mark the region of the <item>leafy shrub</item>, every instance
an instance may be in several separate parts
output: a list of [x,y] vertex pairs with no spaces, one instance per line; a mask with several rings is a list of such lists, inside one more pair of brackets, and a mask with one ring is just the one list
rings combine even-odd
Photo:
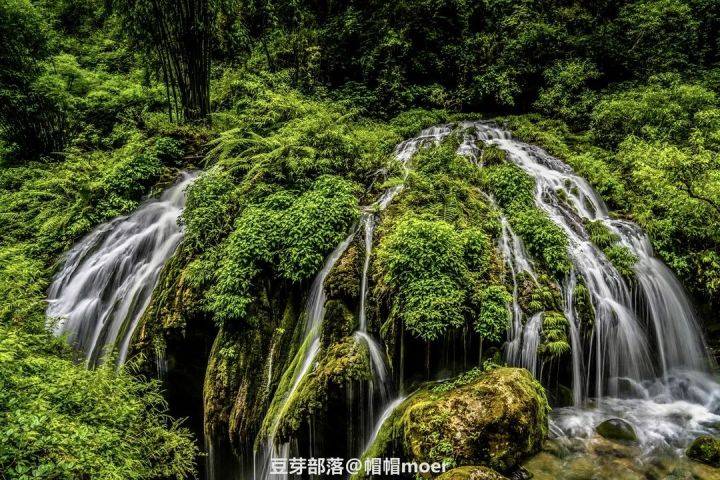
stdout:
[[295,282],[310,278],[322,265],[324,256],[345,237],[350,223],[358,217],[353,184],[337,177],[325,176],[317,180],[311,189],[299,195],[284,190],[270,195],[259,203],[246,207],[235,223],[235,229],[222,245],[221,258],[214,282],[207,294],[208,308],[219,322],[244,320],[254,299],[253,284],[259,274],[269,269],[280,278]]
[[137,379],[123,369],[116,373],[112,362],[91,371],[65,358],[61,341],[51,338],[48,333],[30,334],[0,326],[0,412],[0,469],[6,478],[87,478],[130,479],[183,478],[194,473],[197,448],[188,431],[177,422],[171,422],[165,414],[167,407],[156,383]]

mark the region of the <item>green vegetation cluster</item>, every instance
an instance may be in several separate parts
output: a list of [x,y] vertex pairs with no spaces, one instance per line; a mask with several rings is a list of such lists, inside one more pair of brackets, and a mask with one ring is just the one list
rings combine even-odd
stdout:
[[57,479],[84,478],[91,474],[94,478],[125,479],[183,478],[195,468],[197,448],[190,433],[165,415],[166,405],[157,383],[140,380],[126,370],[115,372],[112,362],[91,371],[66,359],[68,347],[60,340],[47,339],[47,335],[22,333],[0,325],[0,440],[0,468],[3,478],[24,479]]
[[375,294],[391,306],[387,323],[398,321],[415,337],[428,341],[437,340],[450,330],[457,329],[467,324],[489,342],[499,342],[510,320],[508,307],[511,297],[503,283],[503,268],[493,241],[499,231],[497,213],[480,191],[480,170],[466,158],[456,153],[458,141],[452,138],[435,147],[422,149],[413,157],[411,171],[406,180],[406,190],[391,208],[380,229],[381,238],[377,253]]

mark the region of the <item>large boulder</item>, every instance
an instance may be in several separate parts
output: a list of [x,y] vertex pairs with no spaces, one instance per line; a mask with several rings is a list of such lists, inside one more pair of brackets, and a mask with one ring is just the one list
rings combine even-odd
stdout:
[[686,450],[687,457],[693,460],[715,467],[720,467],[720,439],[707,435],[702,435],[695,439]]
[[485,466],[500,472],[506,472],[517,466],[525,458],[539,451],[548,430],[548,405],[543,388],[525,369],[511,368],[498,368],[488,372],[472,371],[451,381],[422,388],[406,400],[385,423],[378,439],[369,452],[373,456],[391,453],[419,462],[448,462],[460,466]]
[[611,418],[600,423],[596,428],[596,432],[601,436],[607,439],[611,440],[634,443],[638,440],[636,433],[632,425],[627,421],[617,418]]

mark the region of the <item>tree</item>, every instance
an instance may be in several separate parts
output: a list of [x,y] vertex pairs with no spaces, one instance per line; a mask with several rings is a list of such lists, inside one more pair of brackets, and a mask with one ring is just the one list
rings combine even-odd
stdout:
[[187,121],[195,121],[205,119],[210,111],[209,83],[210,61],[210,45],[213,11],[212,0],[117,0],[116,11],[123,18],[126,30],[132,41],[145,52],[154,62],[167,88],[167,95],[170,106],[170,116],[174,110],[177,116]]
[[43,70],[42,61],[50,54],[51,32],[40,11],[28,0],[7,0],[0,3],[0,54],[0,141],[5,142],[5,148],[18,157],[32,157],[62,148],[64,136],[64,116],[44,89],[37,81]]

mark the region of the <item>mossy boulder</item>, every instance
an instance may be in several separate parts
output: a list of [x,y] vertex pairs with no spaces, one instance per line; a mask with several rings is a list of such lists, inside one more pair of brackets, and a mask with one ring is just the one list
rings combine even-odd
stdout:
[[436,480],[506,480],[508,478],[489,468],[480,466],[466,466],[452,469],[440,475]]
[[600,423],[596,428],[596,432],[602,437],[611,440],[635,443],[638,439],[636,433],[632,425],[627,421],[617,418],[611,418]]
[[720,439],[707,435],[702,435],[695,439],[686,450],[687,457],[698,462],[713,466],[714,467],[720,467]]
[[527,457],[539,451],[548,431],[548,403],[542,386],[525,369],[511,368],[498,368],[488,372],[462,376],[456,381],[422,388],[402,403],[385,424],[376,441],[368,452],[368,456],[381,456],[385,454],[397,454],[418,462],[444,462],[460,466],[484,466],[500,472],[510,471]]

